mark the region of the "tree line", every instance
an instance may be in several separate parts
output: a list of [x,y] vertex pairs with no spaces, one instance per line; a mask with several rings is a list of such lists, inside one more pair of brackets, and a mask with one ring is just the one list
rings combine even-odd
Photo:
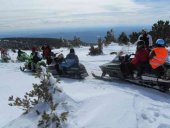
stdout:
[[[159,20],[158,22],[153,24],[151,31],[148,31],[148,32],[152,37],[154,43],[158,38],[161,38],[165,40],[167,45],[170,45],[170,26],[169,21],[167,21]],[[121,33],[117,39],[116,38],[114,35],[112,28],[111,30],[107,31],[105,38],[105,40],[103,40],[105,45],[107,45],[111,43],[112,42],[118,42],[119,44],[123,44],[127,45],[129,41],[130,42],[132,43],[132,44],[136,42],[138,38],[141,33],[142,32],[132,32],[129,36],[124,32]]]
[[17,48],[28,50],[32,48],[32,47],[36,47],[38,48],[43,46],[44,45],[48,45],[52,47],[58,48],[63,47],[69,47],[80,46],[80,44],[83,45],[88,45],[88,44],[80,40],[80,38],[76,36],[74,36],[73,40],[69,40],[61,38],[35,38],[23,37],[7,38],[1,38],[0,41],[0,48],[6,48],[15,49],[19,49]]

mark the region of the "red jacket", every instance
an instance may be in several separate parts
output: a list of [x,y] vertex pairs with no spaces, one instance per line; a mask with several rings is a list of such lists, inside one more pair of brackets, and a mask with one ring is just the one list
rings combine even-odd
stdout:
[[135,56],[132,60],[131,63],[137,66],[138,65],[142,63],[144,63],[148,62],[149,58],[149,54],[148,50],[144,49],[146,48],[140,48],[142,49],[138,49],[136,52]]
[[43,56],[46,58],[50,56],[51,50],[50,48],[46,47],[43,51]]

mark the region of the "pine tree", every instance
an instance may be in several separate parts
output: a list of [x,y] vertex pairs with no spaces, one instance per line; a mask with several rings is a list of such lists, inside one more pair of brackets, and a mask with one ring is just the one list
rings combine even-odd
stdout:
[[[170,38],[170,26],[169,21],[167,21],[159,20],[158,22],[153,24],[151,34],[154,42],[159,38],[161,38],[165,40],[166,41],[168,41]],[[170,44],[170,42],[165,42],[168,43]]]
[[103,53],[103,43],[101,38],[99,38],[98,41],[98,46],[99,54]]
[[136,32],[132,32],[129,36],[129,39],[132,44],[136,42],[140,34]]
[[[44,67],[42,67],[42,72],[37,74],[37,78],[38,77],[41,79],[40,84],[33,84],[33,90],[30,91],[25,93],[24,98],[20,98],[18,97],[14,98],[13,96],[9,97],[9,101],[12,102],[8,104],[11,106],[18,106],[24,110],[24,114],[28,114],[29,112],[34,111],[38,114],[36,115],[41,117],[37,126],[39,127],[37,128],[45,128],[49,127],[54,128],[62,128],[62,123],[67,120],[68,111],[67,113],[67,111],[60,114],[57,114],[57,107],[60,105],[65,104],[63,100],[62,102],[60,95],[62,96],[62,89],[58,86],[57,85],[59,81],[54,78],[51,74],[52,73],[47,73]],[[38,104],[43,104],[50,107],[49,108],[47,111],[45,109],[43,112],[36,107],[36,110],[34,110],[35,108]]]
[[98,47],[93,47],[95,46],[91,45],[89,50],[89,52],[90,50],[89,55],[99,55],[103,53],[103,42],[101,38],[99,38],[97,43],[98,45]]
[[126,44],[127,45],[129,41],[128,37],[127,37],[126,33],[122,32],[119,37],[118,40],[119,43],[122,44]]
[[106,46],[112,42],[115,42],[116,41],[115,37],[113,33],[113,32],[112,28],[109,32],[108,30],[105,37],[105,46]]
[[74,36],[74,38],[72,42],[72,45],[78,47],[80,46],[81,42],[80,38],[76,36]]

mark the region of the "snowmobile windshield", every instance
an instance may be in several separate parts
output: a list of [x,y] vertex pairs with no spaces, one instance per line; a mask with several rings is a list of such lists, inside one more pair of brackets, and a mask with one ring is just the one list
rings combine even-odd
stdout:
[[117,56],[110,62],[119,62],[117,61],[121,62],[124,61],[128,61],[134,58],[135,56],[135,54],[123,54],[119,56]]

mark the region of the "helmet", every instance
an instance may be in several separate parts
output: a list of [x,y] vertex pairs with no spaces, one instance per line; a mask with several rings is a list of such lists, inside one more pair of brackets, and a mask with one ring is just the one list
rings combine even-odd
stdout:
[[72,47],[70,50],[70,53],[75,53],[74,49]]
[[142,34],[146,34],[147,32],[147,31],[144,27],[142,30]]
[[157,39],[156,41],[156,45],[157,44],[162,46],[165,45],[165,41],[162,39]]
[[137,43],[137,48],[144,48],[145,46],[145,42],[141,40],[140,39]]
[[57,54],[56,54],[55,58],[59,58],[58,59],[64,58],[64,55],[61,53]]

